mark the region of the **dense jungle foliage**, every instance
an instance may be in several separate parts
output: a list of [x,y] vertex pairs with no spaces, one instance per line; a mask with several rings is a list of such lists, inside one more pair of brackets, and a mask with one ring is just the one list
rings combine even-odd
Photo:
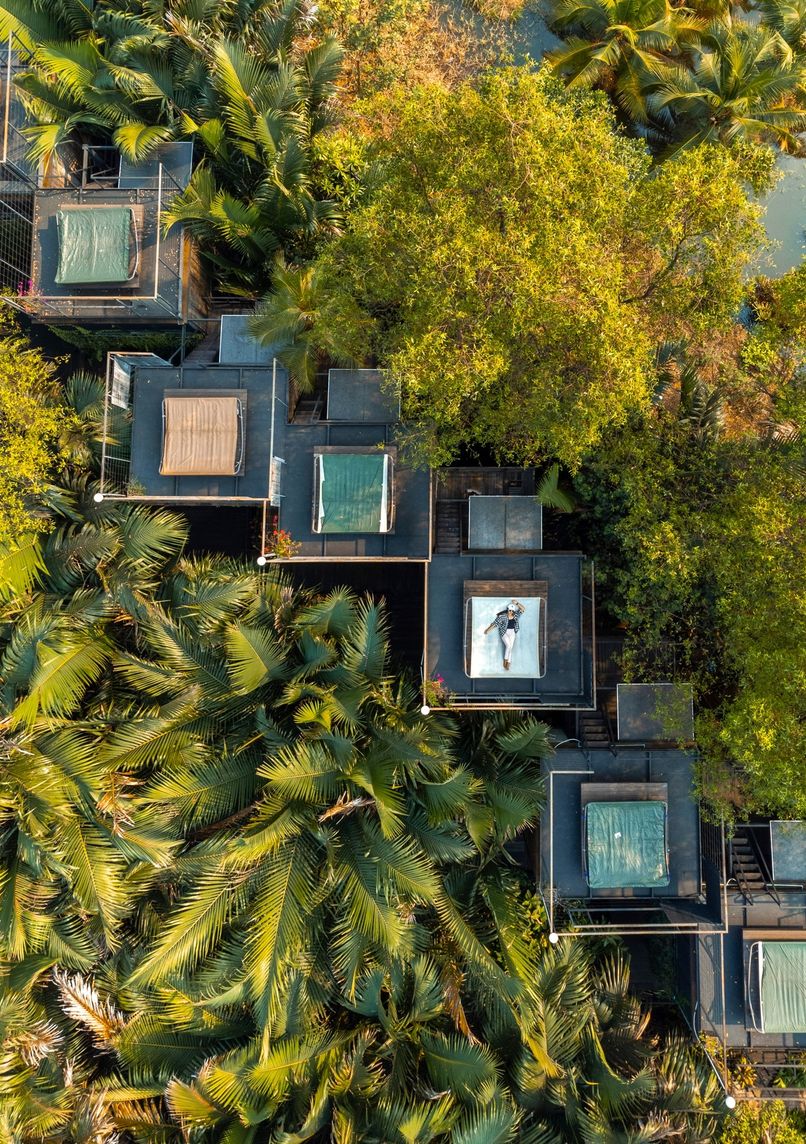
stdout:
[[0,1122],[7,1140],[224,1140],[449,1141],[456,1142],[598,1140],[613,1133],[714,1134],[721,1091],[710,1066],[682,1041],[654,1036],[630,988],[625,958],[572,942],[549,946],[538,901],[504,845],[534,821],[543,799],[538,760],[552,750],[545,725],[511,716],[463,720],[423,718],[412,689],[391,674],[382,610],[342,590],[320,599],[228,560],[184,557],[185,525],[172,513],[94,502],[84,481],[48,494],[51,528],[6,555],[0,568],[3,726],[0,910]]
[[[415,692],[394,663],[382,607],[345,589],[322,596],[236,561],[189,554],[180,515],[93,500],[102,407],[97,380],[68,370],[10,325],[0,347],[0,897],[0,1139],[15,1143],[169,1141],[469,1144],[713,1139],[722,1130],[723,1093],[705,1056],[654,1024],[630,991],[628,958],[619,944],[548,943],[542,907],[506,845],[532,829],[544,804],[539,763],[553,751],[551,729],[533,719],[422,717]],[[218,291],[257,302],[254,331],[280,351],[301,390],[329,363],[382,365],[401,389],[411,457],[438,465],[460,457],[545,467],[560,478],[568,538],[596,559],[600,623],[626,635],[627,671],[639,679],[670,649],[697,697],[703,788],[715,813],[806,816],[806,661],[804,389],[806,378],[806,273],[766,278],[759,193],[772,183],[774,150],[802,151],[806,44],[802,0],[749,7],[699,0],[684,8],[661,0],[550,0],[545,16],[566,41],[544,64],[513,64],[512,39],[502,26],[428,0],[287,0],[0,0],[2,33],[14,33],[25,66],[18,79],[34,155],[52,172],[83,143],[114,144],[135,160],[174,138],[194,141],[195,173],[163,219],[194,234]],[[776,1107],[744,1110],[724,1126],[725,1141],[799,1140],[800,1126]],[[100,340],[77,329],[65,341],[98,356]]]

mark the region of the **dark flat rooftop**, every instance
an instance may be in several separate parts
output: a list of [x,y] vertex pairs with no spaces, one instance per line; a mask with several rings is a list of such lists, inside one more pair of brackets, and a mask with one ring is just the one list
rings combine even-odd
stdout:
[[620,741],[644,742],[663,741],[692,742],[694,735],[693,700],[691,684],[657,683],[618,683],[617,688],[617,736]]
[[[159,193],[155,187],[131,187],[119,188],[93,184],[85,188],[46,188],[37,190],[34,200],[32,266],[31,275],[34,288],[41,297],[41,312],[43,317],[80,320],[81,316],[108,320],[110,324],[150,320],[161,322],[177,319],[180,313],[182,290],[182,231],[176,226],[165,236],[159,232]],[[75,286],[55,282],[59,256],[57,217],[60,208],[81,206],[91,208],[130,205],[136,212],[140,251],[139,268],[135,282]]]
[[326,418],[330,421],[345,421],[355,423],[393,424],[400,416],[400,395],[390,387],[385,371],[372,369],[344,369],[334,368],[329,370],[328,377]]
[[727,1046],[764,1049],[785,1048],[806,1048],[806,1034],[758,1033],[753,1029],[746,1001],[746,979],[748,944],[743,939],[742,930],[802,930],[806,941],[806,894],[799,892],[780,892],[781,905],[765,894],[759,894],[753,903],[746,903],[741,894],[732,888],[728,898],[728,929],[727,934],[702,936],[696,942],[697,991],[699,1004],[698,1025],[702,1030],[722,1035],[723,1020]]
[[[211,366],[196,367],[146,367],[135,370],[133,385],[133,411],[131,453],[131,495],[139,494],[164,500],[206,498],[212,502],[234,498],[261,500],[268,496],[272,411],[272,368]],[[162,403],[165,390],[177,389],[241,391],[246,395],[246,428],[243,472],[238,476],[162,476],[159,471],[162,451]],[[284,406],[276,411],[276,421],[284,417]]]
[[[546,764],[548,804],[541,823],[541,881],[546,890],[562,899],[582,899],[591,902],[619,899],[625,906],[670,899],[700,899],[701,889],[699,812],[694,793],[693,778],[695,755],[691,752],[676,750],[645,750],[627,748],[614,753],[608,750],[560,750]],[[582,829],[582,787],[591,784],[666,784],[668,792],[669,885],[665,887],[591,891],[585,880]],[[627,802],[637,796],[635,789],[625,786]]]
[[[584,612],[592,613],[592,600],[586,597],[584,578],[586,562],[580,554],[550,553],[526,555],[501,554],[485,555],[434,555],[428,570],[427,599],[428,603],[426,673],[431,679],[440,674],[457,702],[480,707],[510,703],[585,707],[594,704],[589,628]],[[546,619],[548,636],[545,675],[538,679],[510,677],[502,671],[502,678],[469,678],[464,672],[464,634],[463,591],[465,580],[494,581],[544,581],[547,587]]]
[[426,470],[412,470],[398,463],[395,467],[395,515],[393,532],[379,534],[324,534],[314,532],[312,527],[314,452],[321,447],[353,447],[360,449],[393,444],[393,427],[381,424],[319,421],[311,424],[291,423],[285,427],[283,452],[274,451],[284,459],[283,494],[279,512],[279,524],[300,546],[296,558],[319,559],[370,559],[427,560],[430,552],[430,473]]

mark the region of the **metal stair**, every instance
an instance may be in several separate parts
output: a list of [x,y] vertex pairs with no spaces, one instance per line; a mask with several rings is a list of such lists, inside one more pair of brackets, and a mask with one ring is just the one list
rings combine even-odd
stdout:
[[767,887],[754,846],[747,831],[738,826],[730,844],[731,872],[742,895],[749,904],[753,903],[757,897],[767,894]]
[[609,749],[611,745],[609,730],[605,715],[599,710],[580,713],[579,726],[579,737],[584,748],[588,749],[605,750]]
[[453,554],[461,554],[461,503],[454,501],[438,501],[436,503],[436,544],[435,549],[436,553]]
[[317,395],[307,395],[299,399],[294,411],[294,420],[297,423],[308,424],[313,424],[319,421],[321,417],[322,403],[321,398]]
[[203,340],[185,356],[183,364],[196,367],[214,364],[218,362],[220,335],[220,317],[208,324]]

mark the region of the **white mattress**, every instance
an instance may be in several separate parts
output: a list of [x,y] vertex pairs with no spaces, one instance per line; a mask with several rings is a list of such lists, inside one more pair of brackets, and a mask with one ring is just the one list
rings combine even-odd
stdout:
[[497,677],[509,677],[540,678],[539,651],[541,612],[543,602],[540,597],[528,597],[520,600],[526,611],[521,615],[509,672],[503,669],[503,643],[496,627],[487,635],[484,630],[494,619],[497,613],[508,606],[512,597],[486,597],[471,597],[468,602],[470,614],[470,670],[468,674],[472,678]]

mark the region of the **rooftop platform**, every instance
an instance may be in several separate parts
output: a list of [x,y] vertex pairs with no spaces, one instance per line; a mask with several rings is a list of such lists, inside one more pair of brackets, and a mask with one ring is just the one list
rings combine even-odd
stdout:
[[[704,838],[694,786],[695,753],[681,750],[642,750],[628,747],[617,750],[589,750],[561,749],[545,765],[547,804],[540,826],[540,885],[549,910],[551,928],[559,932],[571,924],[579,932],[662,932],[720,928],[722,912],[720,856]],[[583,807],[594,800],[629,802],[660,799],[667,808],[666,842],[668,855],[668,885],[591,889],[586,876],[586,864]]]
[[643,743],[668,742],[691,743],[694,737],[693,696],[691,684],[659,683],[619,683],[616,688],[617,738],[620,742]]
[[[159,155],[136,167],[123,161],[114,147],[85,147],[80,155],[69,153],[63,164],[64,173],[44,185],[38,178],[32,181],[33,206],[29,234],[29,268],[18,296],[8,300],[37,321],[53,324],[173,325],[202,320],[208,308],[207,283],[195,245],[180,225],[163,234],[162,214],[169,201],[185,186],[192,166],[192,144],[165,144]],[[114,222],[125,214],[130,221],[127,236],[116,236]],[[93,229],[94,237],[82,246],[81,233]],[[0,259],[8,260],[8,253],[0,248]]]
[[390,425],[398,421],[400,416],[400,394],[390,390],[386,371],[371,369],[342,369],[332,368],[328,373],[326,416],[327,421]]
[[[284,476],[278,526],[289,533],[299,547],[294,561],[405,560],[428,561],[431,551],[431,474],[427,469],[415,470],[400,462],[395,441],[399,403],[387,390],[383,370],[330,370],[325,403],[326,419],[292,420],[284,429],[283,444],[275,451],[284,461]],[[383,532],[318,531],[315,506],[320,504],[322,471],[314,460],[328,454],[386,454],[390,483],[386,495]]]
[[695,1010],[697,1030],[723,1038],[727,1047],[750,1050],[751,1059],[772,1060],[777,1050],[806,1049],[806,1031],[794,1033],[761,1033],[754,1028],[748,998],[749,948],[756,935],[763,934],[767,940],[797,935],[797,939],[806,941],[806,893],[796,892],[780,895],[779,901],[764,893],[750,903],[735,888],[728,891],[727,933],[699,937],[695,943],[696,995],[697,1004]]
[[288,531],[300,547],[295,559],[322,560],[374,559],[427,560],[429,556],[430,526],[430,473],[426,470],[413,470],[399,463],[394,466],[394,521],[392,531],[374,534],[322,533],[313,530],[314,481],[314,456],[320,450],[395,451],[393,426],[335,421],[319,421],[311,424],[290,424],[286,427],[283,447],[284,473],[283,493],[279,511],[279,527]]
[[[202,501],[213,503],[267,500],[269,496],[273,415],[278,444],[284,420],[284,407],[272,401],[272,368],[212,366],[178,368],[148,364],[134,369],[132,381],[132,423],[130,469],[127,494],[138,499],[192,503]],[[166,393],[189,396],[222,395],[237,397],[244,407],[243,463],[239,475],[171,476],[160,473],[163,450],[163,403]]]
[[[434,555],[428,569],[425,668],[425,679],[443,677],[445,688],[452,693],[452,705],[479,708],[506,707],[588,708],[595,704],[592,658],[593,632],[593,593],[591,565],[578,553],[557,553],[521,554],[504,552],[481,555]],[[498,582],[501,597],[514,596],[529,605],[526,589],[531,585],[535,591],[527,594],[541,598],[541,675],[532,678],[501,670],[499,677],[470,678],[467,672],[465,598],[473,583]]]
[[[757,989],[757,968],[750,964],[750,950],[755,940],[775,941],[783,939],[806,940],[806,823],[778,821],[743,824],[730,842],[734,873],[727,899],[727,932],[718,939],[697,942],[695,952],[698,1027],[723,1039],[729,1048],[747,1050],[752,1059],[768,1062],[779,1052],[785,1058],[787,1051],[806,1048],[806,1031],[779,1033],[758,1031],[748,996],[748,987]],[[755,877],[747,872],[748,865],[755,866]],[[758,1000],[754,993],[753,998],[758,1018]]]

